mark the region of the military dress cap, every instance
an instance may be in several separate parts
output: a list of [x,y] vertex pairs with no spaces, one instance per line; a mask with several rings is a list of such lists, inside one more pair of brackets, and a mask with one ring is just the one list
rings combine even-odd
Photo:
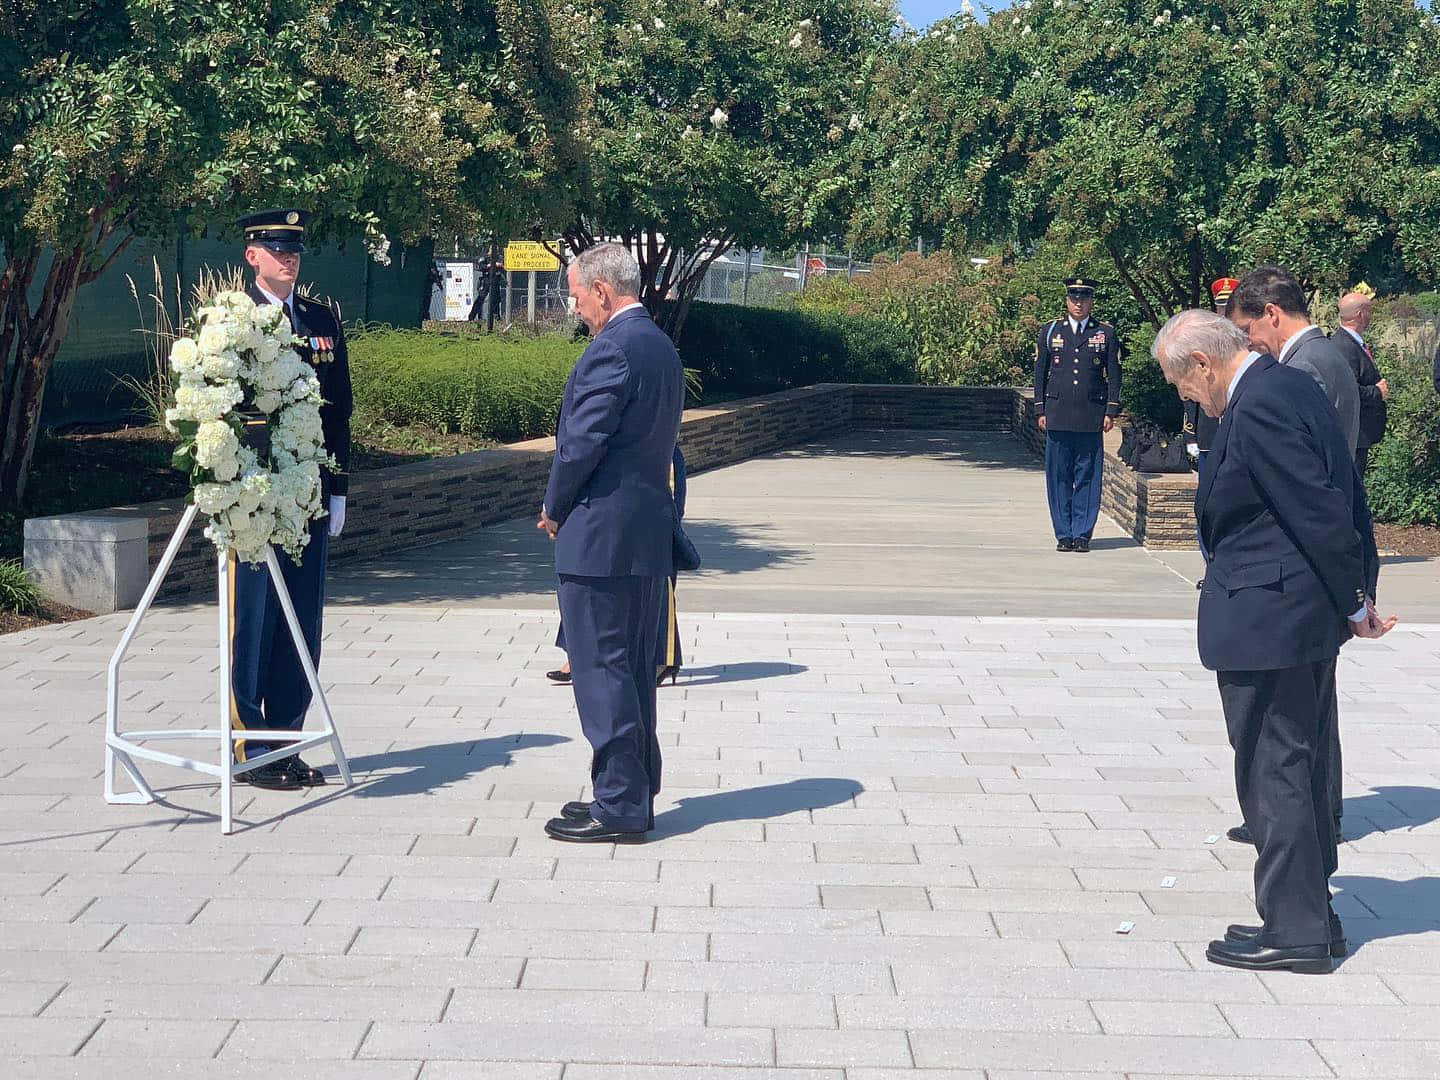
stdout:
[[1095,280],[1084,277],[1071,277],[1064,282],[1068,294],[1077,294],[1093,296],[1099,284]]
[[1213,299],[1217,303],[1224,303],[1239,285],[1239,280],[1229,277],[1223,277],[1214,281],[1210,287]]
[[259,244],[274,252],[289,253],[305,253],[304,231],[312,216],[310,212],[297,209],[275,209],[256,213],[240,218],[237,223],[244,231],[246,244]]

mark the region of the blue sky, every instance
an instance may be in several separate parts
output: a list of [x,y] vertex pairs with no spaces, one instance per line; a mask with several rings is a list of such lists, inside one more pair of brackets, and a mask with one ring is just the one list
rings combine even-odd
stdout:
[[[958,11],[961,5],[961,0],[900,0],[899,6],[901,13],[910,24],[917,27],[923,27],[936,20]],[[976,3],[978,9],[980,4]]]

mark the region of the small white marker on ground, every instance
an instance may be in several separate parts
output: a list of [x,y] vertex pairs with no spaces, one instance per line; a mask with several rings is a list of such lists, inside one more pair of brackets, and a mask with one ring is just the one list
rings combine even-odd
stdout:
[[1124,921],[1117,927],[1115,932],[1119,934],[1129,934],[1134,928],[1136,924],[1132,921]]
[[1160,882],[1160,887],[1164,889],[1170,889],[1174,888],[1177,879],[1173,876],[1167,876]]
[[1210,845],[1217,843],[1220,838],[1220,834],[1212,834],[1205,839],[1205,844]]

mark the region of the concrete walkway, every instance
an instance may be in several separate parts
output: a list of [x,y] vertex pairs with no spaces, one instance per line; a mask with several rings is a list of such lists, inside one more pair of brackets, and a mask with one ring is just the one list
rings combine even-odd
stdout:
[[[1414,626],[1346,649],[1339,672],[1346,743],[1347,836],[1334,888],[1354,952],[1331,977],[1244,974],[1207,965],[1202,949],[1228,922],[1251,918],[1251,852],[1218,837],[1235,818],[1230,759],[1211,676],[1195,663],[1186,558],[1160,560],[1114,537],[1087,558],[1050,551],[1038,471],[1005,440],[875,434],[697,476],[690,520],[712,568],[682,584],[682,624],[691,668],[660,696],[666,775],[654,839],[643,846],[570,847],[546,840],[540,828],[562,800],[581,796],[589,762],[568,691],[544,684],[555,626],[544,541],[524,522],[382,567],[354,567],[336,576],[322,668],[359,784],[301,795],[242,791],[243,832],[219,836],[211,787],[158,767],[165,804],[110,808],[100,798],[104,666],[124,620],[113,616],[0,639],[0,1054],[7,1080],[308,1078],[370,1080],[1106,1080],[1170,1077],[1432,1078],[1440,1074],[1440,630]],[[126,674],[128,724],[191,726],[214,715],[213,610],[201,606],[157,611]]]

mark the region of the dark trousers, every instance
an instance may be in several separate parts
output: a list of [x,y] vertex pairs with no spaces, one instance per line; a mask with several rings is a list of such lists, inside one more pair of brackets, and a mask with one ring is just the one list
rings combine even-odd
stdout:
[[1355,455],[1355,464],[1358,472],[1363,477],[1367,471],[1370,446],[1357,447]]
[[[676,575],[669,578],[668,588],[662,587],[657,635],[656,656],[657,667],[682,666],[683,659],[675,601]],[[567,650],[563,620],[558,628],[554,644],[558,649]]]
[[661,786],[661,754],[656,727],[656,629],[665,577],[594,577],[559,575],[558,597],[575,698],[584,735],[592,746],[592,815],[603,823],[620,829],[643,830],[653,827],[653,801]]
[[[232,553],[230,560],[231,582],[231,610],[230,625],[232,680],[231,721],[234,728],[300,730],[313,696],[266,566],[239,562]],[[320,659],[328,541],[328,519],[321,518],[311,523],[309,542],[298,565],[280,549],[276,555],[313,663],[318,667]],[[281,746],[258,740],[241,740],[236,743],[236,760],[242,762]]]
[[1102,433],[1097,432],[1047,431],[1045,458],[1047,493],[1054,532],[1057,540],[1090,538],[1098,518],[1101,502],[1103,455]]
[[1270,671],[1220,671],[1217,676],[1230,742],[1234,750],[1237,796],[1257,847],[1254,880],[1257,910],[1263,923],[1262,944],[1279,947],[1315,945],[1330,941],[1330,878],[1338,864],[1329,768],[1332,713],[1326,701],[1327,688],[1334,685],[1335,659]]

